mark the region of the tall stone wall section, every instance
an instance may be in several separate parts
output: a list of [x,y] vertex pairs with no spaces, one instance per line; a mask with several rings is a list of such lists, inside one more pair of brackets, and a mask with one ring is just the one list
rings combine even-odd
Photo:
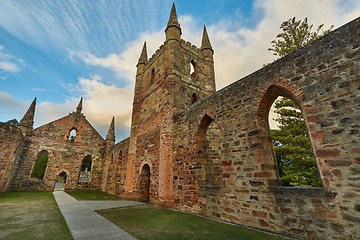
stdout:
[[14,174],[15,169],[19,159],[22,149],[24,141],[23,136],[20,130],[15,126],[8,124],[4,123],[0,123],[0,182],[0,194],[6,191],[8,187],[10,181]]
[[[221,219],[229,222],[246,225],[304,239],[357,239],[360,234],[360,204],[360,70],[360,18],[299,50],[271,64],[215,93],[202,101],[175,115],[174,138],[174,167],[173,171],[174,207]],[[272,103],[279,95],[293,99],[302,109],[324,188],[288,188],[279,186],[278,174],[276,168],[268,121],[268,114]],[[206,150],[200,147],[211,123],[218,129],[220,142],[218,146],[221,182],[203,184],[203,175],[209,176],[215,173],[205,173],[212,167],[200,159]]]
[[129,143],[129,138],[128,138],[114,145],[113,149],[111,151],[111,155],[109,159],[106,159],[106,161],[109,161],[109,167],[107,170],[107,180],[106,178],[107,183],[105,191],[111,194],[120,196],[124,196],[125,186],[126,163],[128,155]]

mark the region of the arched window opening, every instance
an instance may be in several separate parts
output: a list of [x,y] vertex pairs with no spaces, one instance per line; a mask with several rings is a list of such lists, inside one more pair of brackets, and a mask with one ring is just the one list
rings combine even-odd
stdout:
[[150,167],[148,164],[144,164],[144,166],[142,167],[140,179],[140,201],[149,202],[150,198]]
[[150,85],[152,85],[154,83],[155,79],[155,70],[156,69],[152,68],[151,73]]
[[68,142],[75,142],[76,135],[77,133],[76,134],[76,130],[74,127],[70,132],[68,138]]
[[82,164],[79,178],[79,182],[89,182],[90,178],[91,169],[92,165],[92,160],[90,155],[88,155],[83,159]]
[[194,93],[193,92],[191,99],[191,103],[193,104],[197,102],[197,95]]
[[62,172],[58,175],[56,179],[55,188],[54,190],[57,191],[63,191],[65,188],[65,186],[67,178],[67,175],[64,171]]
[[192,77],[196,77],[197,71],[196,64],[194,60],[193,59],[190,63],[190,76]]
[[196,152],[198,175],[198,182],[200,187],[205,186],[217,186],[221,185],[221,175],[220,152],[220,133],[217,125],[215,121],[209,116],[205,115],[202,120],[200,124],[195,138],[196,144]]
[[43,180],[45,173],[48,161],[48,152],[45,150],[44,150],[39,153],[34,165],[33,170],[31,175],[31,179],[34,180]]
[[271,107],[268,118],[273,146],[280,179],[280,185],[285,186],[320,187],[323,185],[322,184],[314,155],[312,149],[310,139],[307,132],[305,120],[304,119],[300,107],[291,99],[283,97],[278,97],[274,102]]

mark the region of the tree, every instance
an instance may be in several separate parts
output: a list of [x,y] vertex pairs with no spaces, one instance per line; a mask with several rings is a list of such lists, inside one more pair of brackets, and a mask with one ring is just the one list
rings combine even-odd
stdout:
[[307,44],[330,32],[333,28],[333,24],[328,30],[323,30],[324,24],[319,25],[316,30],[317,31],[312,32],[313,25],[308,23],[307,17],[302,21],[296,21],[295,17],[283,22],[280,27],[283,32],[277,35],[275,40],[272,41],[272,47],[267,50],[273,51],[273,54],[280,57],[286,56],[292,52],[301,48]]
[[[279,115],[276,120],[279,124],[279,129],[275,129],[271,131],[276,158],[278,166],[281,184],[287,186],[310,186],[317,187],[321,186],[321,180],[317,168],[315,158],[312,151],[310,139],[307,134],[306,126],[300,109],[294,101],[286,98],[278,98],[275,102],[275,113]],[[324,35],[330,32],[333,26],[326,30],[323,30],[323,24],[319,25],[314,33],[311,30],[313,26],[308,23],[307,18],[302,21],[296,21],[295,17],[282,23],[280,27],[283,32],[277,35],[275,40],[272,41],[272,47],[267,50],[273,51],[274,55],[281,57],[285,56]]]
[[35,165],[31,176],[40,180],[43,180],[47,164],[48,160],[48,154],[46,151],[42,151],[39,155],[35,163]]
[[321,186],[321,181],[318,172],[315,159],[312,151],[310,139],[307,134],[305,123],[301,112],[294,101],[284,98],[275,102],[275,113],[279,116],[276,120],[279,124],[279,129],[271,130],[273,140],[273,144],[275,148],[275,153],[279,171],[281,185],[286,186],[308,186],[317,187]]

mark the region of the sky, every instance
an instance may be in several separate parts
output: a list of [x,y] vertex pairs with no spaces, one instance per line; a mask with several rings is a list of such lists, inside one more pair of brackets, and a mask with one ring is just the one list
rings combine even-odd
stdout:
[[215,73],[217,90],[259,69],[276,58],[268,49],[278,33],[282,22],[294,17],[299,20],[308,17],[308,21],[314,25],[314,29],[322,23],[327,29],[332,25],[336,28],[360,16],[360,1],[356,0],[198,0],[63,0],[57,1],[41,0],[0,0],[0,123],[14,118],[20,120],[35,97],[37,97],[34,128],[67,115],[74,110],[83,96],[83,113],[92,125],[105,137],[113,115],[115,116],[116,142],[120,141],[130,135],[131,114],[136,66],[144,41],[146,41],[149,58],[165,40],[165,30],[173,1],[175,3],[182,32],[182,38],[200,47],[203,26],[206,25],[211,43],[214,50]]

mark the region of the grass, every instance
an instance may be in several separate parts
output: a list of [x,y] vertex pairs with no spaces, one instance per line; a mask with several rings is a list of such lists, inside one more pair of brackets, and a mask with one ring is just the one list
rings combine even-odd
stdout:
[[55,239],[53,240],[62,239],[72,239],[71,234],[51,192],[11,192],[1,196],[0,197],[0,239],[25,239],[29,240],[42,239]]
[[119,198],[115,196],[103,192],[95,191],[72,191],[70,192],[65,192],[67,193],[76,199],[80,201],[87,200],[119,200]]
[[283,239],[279,237],[241,227],[214,221],[189,214],[166,209],[160,209],[152,207],[149,205],[142,205],[124,208],[112,209],[97,211],[103,216],[117,225],[135,237],[140,240],[166,240],[170,239],[183,240],[206,240],[210,239],[215,240],[219,239],[224,240],[236,239],[237,240],[248,240],[252,239],[257,240],[268,240]]

